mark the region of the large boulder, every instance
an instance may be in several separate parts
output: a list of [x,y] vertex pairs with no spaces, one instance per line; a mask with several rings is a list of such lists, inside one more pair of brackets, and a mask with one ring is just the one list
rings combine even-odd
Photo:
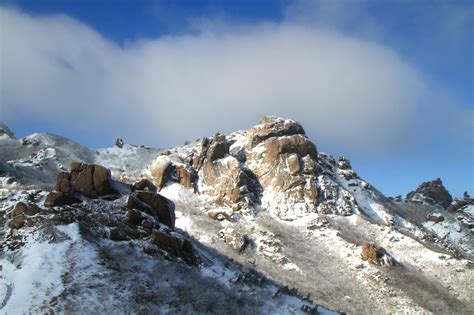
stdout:
[[111,175],[110,170],[102,166],[98,165],[94,165],[93,168],[93,185],[94,189],[97,193],[99,196],[103,196],[111,194],[116,193],[115,189],[112,187],[111,180]]
[[416,190],[407,194],[407,199],[416,199],[417,195],[421,195],[426,201],[436,204],[440,204],[443,208],[447,209],[452,202],[453,198],[444,186],[440,178],[438,178],[432,181],[424,182],[419,186],[418,186]]
[[34,203],[32,203],[18,202],[15,206],[12,213],[12,217],[22,214],[30,216],[32,216],[38,213],[39,209],[39,207]]
[[153,182],[160,191],[166,183],[170,178],[175,168],[169,157],[165,155],[162,155],[153,162],[150,166],[150,172]]
[[159,194],[153,192],[145,191],[136,191],[129,196],[127,207],[130,209],[136,209],[147,213],[158,219],[161,222],[173,229],[174,229],[175,225],[175,207],[173,202]]
[[387,253],[385,249],[376,245],[372,243],[362,243],[361,248],[361,259],[375,265],[385,265],[389,267],[395,266],[397,264],[395,260]]
[[50,192],[47,197],[44,203],[44,206],[49,207],[61,206],[68,205],[80,202],[80,200],[73,196],[60,192]]
[[20,214],[15,216],[10,220],[9,224],[8,224],[11,229],[19,229],[24,226],[25,222],[26,222],[26,218],[24,214]]
[[93,172],[94,168],[92,165],[83,165],[83,166],[77,176],[73,182],[74,189],[91,198],[97,198],[98,194],[94,191]]
[[157,192],[157,188],[150,180],[143,178],[145,179],[142,179],[132,185],[132,191],[143,190],[147,190],[153,192]]
[[176,235],[159,230],[153,230],[151,236],[151,241],[155,244],[161,247],[172,254],[176,256],[180,257],[189,263],[195,263],[197,259],[194,253],[193,247],[190,241]]
[[244,250],[248,242],[247,238],[245,235],[238,231],[234,229],[230,228],[222,229],[219,233],[225,244],[234,250],[240,253]]
[[71,171],[70,173],[66,172],[61,172],[57,175],[56,190],[60,192],[72,196],[76,191],[90,198],[96,198],[99,196],[105,196],[118,193],[113,187],[110,171],[106,168],[99,165],[81,163],[79,162],[72,162],[70,167]]

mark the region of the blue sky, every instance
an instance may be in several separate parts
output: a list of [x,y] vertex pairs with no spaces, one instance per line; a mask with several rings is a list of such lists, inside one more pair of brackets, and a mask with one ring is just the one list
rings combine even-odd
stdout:
[[2,9],[1,28],[1,118],[20,136],[37,131],[58,133],[92,147],[108,146],[119,136],[130,142],[158,146],[174,146],[190,138],[251,127],[263,114],[276,114],[300,121],[320,150],[336,155],[347,154],[358,173],[388,195],[404,194],[422,181],[441,177],[450,191],[457,196],[466,190],[473,192],[473,72],[474,7],[471,1],[252,1],[248,0],[234,1],[58,1],[0,1]]

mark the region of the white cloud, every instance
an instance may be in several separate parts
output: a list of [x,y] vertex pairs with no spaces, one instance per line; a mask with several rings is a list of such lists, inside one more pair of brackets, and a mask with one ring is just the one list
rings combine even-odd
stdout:
[[[369,154],[398,147],[408,142],[421,123],[438,114],[438,107],[430,107],[435,95],[422,74],[405,62],[393,51],[377,44],[343,36],[336,33],[287,24],[265,24],[242,28],[226,28],[218,32],[203,30],[196,35],[162,37],[154,40],[138,40],[121,47],[106,39],[89,27],[66,16],[32,17],[4,7],[0,12],[0,70],[1,74],[0,91],[1,116],[10,121],[24,119],[62,125],[93,136],[106,130],[130,142],[169,146],[219,131],[228,132],[253,126],[262,115],[270,114],[293,118],[302,122],[308,134],[317,145],[350,153],[365,152]],[[454,105],[442,111],[456,111]],[[424,111],[426,116],[420,117],[418,113]]]

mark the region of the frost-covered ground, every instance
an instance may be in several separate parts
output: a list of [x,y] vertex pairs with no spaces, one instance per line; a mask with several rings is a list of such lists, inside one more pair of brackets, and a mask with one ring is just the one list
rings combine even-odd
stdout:
[[90,149],[60,136],[44,133],[36,133],[20,139],[13,139],[5,137],[0,139],[0,190],[13,189],[18,185],[35,187],[50,188],[54,186],[58,172],[68,170],[71,161],[81,161],[87,163],[93,163],[105,166],[111,170],[114,177],[121,178],[125,181],[132,181],[141,176],[142,171],[164,150],[126,144],[122,148],[116,147],[97,149]]
[[[316,310],[322,314],[336,314],[331,311],[286,291],[254,270],[243,267],[196,240],[193,241],[195,250],[202,260],[198,266],[190,265],[161,251],[146,238],[127,241],[114,241],[100,236],[116,219],[120,219],[126,212],[120,208],[125,205],[126,197],[113,201],[85,201],[79,206],[71,206],[65,209],[43,210],[30,219],[36,222],[33,226],[11,231],[2,237],[0,263],[0,313],[6,314],[49,313],[83,313],[116,312],[120,313],[199,314],[304,314],[303,310]],[[36,202],[41,206],[46,193],[35,191],[19,191],[2,200],[2,227],[16,202],[31,200],[30,196],[34,193]],[[97,222],[86,220],[88,214],[93,219],[96,211],[103,211],[102,215],[97,217]],[[183,217],[179,215],[179,227],[190,230]],[[59,221],[56,215],[62,213],[62,217],[75,222],[69,223]],[[71,219],[67,212],[75,215],[79,219]],[[178,228],[178,233],[186,233]],[[3,227],[2,232],[8,231]]]
[[[242,216],[239,222],[214,221],[204,213],[214,210],[222,211],[222,208],[214,208],[187,189],[178,184],[171,184],[163,189],[161,193],[175,201],[178,215],[177,226],[185,230],[201,242],[234,259],[247,267],[256,269],[274,281],[297,289],[304,296],[308,296],[324,306],[353,313],[469,313],[472,303],[474,274],[467,260],[459,259],[428,249],[419,242],[399,232],[392,227],[374,224],[363,217],[357,216],[342,217],[342,216],[314,214],[305,218],[291,222],[277,220],[265,211],[256,216]],[[360,246],[361,242],[374,242],[385,248],[399,263],[398,267],[389,268],[369,264],[360,259]],[[219,237],[219,230],[230,226],[246,234],[250,239],[250,247],[243,253],[239,254],[229,249]]]

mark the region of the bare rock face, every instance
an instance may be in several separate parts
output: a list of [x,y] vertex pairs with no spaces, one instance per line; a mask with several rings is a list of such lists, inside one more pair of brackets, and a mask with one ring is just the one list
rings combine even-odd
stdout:
[[[178,182],[188,188],[193,187],[197,193],[215,204],[228,207],[244,213],[251,213],[256,205],[260,205],[274,215],[283,220],[293,220],[313,212],[318,212],[347,215],[351,215],[357,207],[354,197],[330,175],[340,171],[346,180],[356,178],[356,174],[351,170],[349,160],[340,159],[339,164],[327,157],[320,158],[316,147],[306,136],[303,127],[295,121],[270,116],[262,118],[259,124],[246,131],[239,131],[227,136],[217,133],[211,138],[203,138],[201,142],[194,146],[189,146],[170,151],[168,155],[157,158],[150,166],[150,173],[155,184],[160,188],[167,182]],[[320,163],[327,163],[326,174],[319,174],[322,169]]]
[[174,229],[175,225],[175,208],[174,203],[170,200],[156,193],[147,191],[138,191],[133,193],[129,197],[127,207],[129,209],[135,209],[147,213],[152,216],[158,219],[159,221],[173,229]]
[[[251,183],[251,175],[236,157],[230,155],[230,144],[224,135],[217,133],[209,142],[207,151],[199,153],[198,156],[206,156],[200,163],[200,169],[198,175],[197,189],[200,194],[205,195],[214,203],[218,205],[232,206],[248,208],[252,205],[253,201],[248,188]],[[203,143],[200,150],[207,150]]]
[[264,190],[262,198],[262,205],[270,208],[275,215],[284,220],[292,220],[306,213],[315,212],[318,201],[318,190],[316,184],[317,177],[315,163],[318,153],[314,144],[305,137],[303,128],[295,122],[273,117],[266,117],[261,120],[261,124],[256,126],[249,131],[249,142],[246,148],[251,148],[247,154],[249,168],[254,173]]
[[233,157],[226,157],[228,158],[216,161],[206,160],[202,168],[199,185],[199,192],[208,196],[215,204],[231,206],[242,201],[248,204],[248,200],[244,200],[245,195],[243,187],[248,183],[248,177],[242,170],[238,161]]
[[427,182],[423,182],[415,191],[407,194],[407,199],[415,199],[417,194],[422,196],[428,201],[432,203],[436,203],[440,204],[443,208],[447,209],[452,202],[453,201],[452,197],[442,183],[441,179],[438,178],[434,180]]
[[222,158],[229,154],[229,149],[230,145],[227,141],[225,136],[219,133],[217,133],[213,138],[213,139],[206,153],[206,159],[211,162]]
[[206,156],[208,148],[209,148],[210,140],[206,137],[202,139],[200,148],[198,152],[195,152],[192,158],[192,164],[193,168],[197,171],[199,171]]
[[153,230],[151,236],[151,241],[159,246],[165,248],[169,252],[174,255],[180,257],[187,262],[193,264],[197,262],[197,258],[194,252],[193,247],[190,241],[173,234],[160,230]]
[[152,163],[150,167],[150,171],[153,182],[157,187],[160,191],[166,183],[170,178],[172,173],[174,170],[174,166],[168,156],[162,155]]
[[187,188],[193,188],[193,184],[195,180],[195,175],[193,171],[187,168],[182,165],[178,165],[177,167],[176,165],[176,174],[178,182],[182,185]]

